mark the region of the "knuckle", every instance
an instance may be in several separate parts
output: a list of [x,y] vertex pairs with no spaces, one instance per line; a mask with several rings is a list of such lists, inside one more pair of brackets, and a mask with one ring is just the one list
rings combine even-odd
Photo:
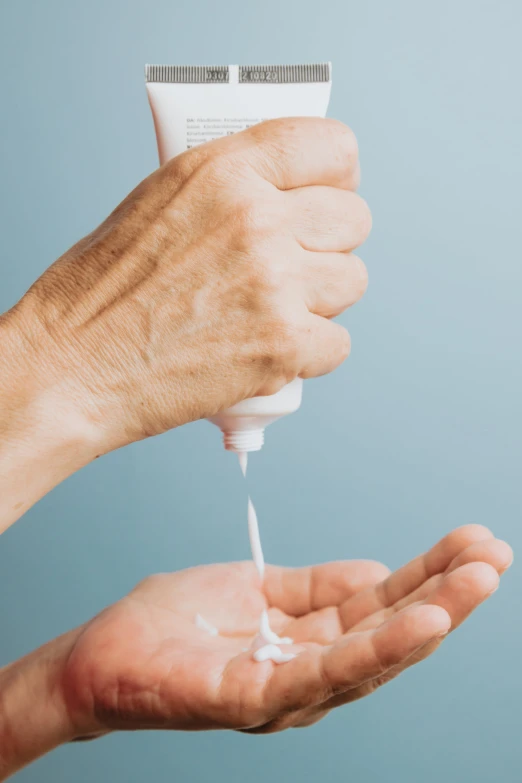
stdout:
[[[241,150],[232,144],[220,144],[221,138],[191,149],[187,154],[188,158],[186,164],[186,177],[197,175],[196,183],[206,189],[209,185],[229,195],[237,189],[239,184],[243,182],[248,168]],[[227,137],[225,141],[232,141],[232,137]]]
[[281,230],[282,226],[282,219],[281,210],[276,209],[276,205],[266,198],[251,198],[243,198],[235,211],[234,220],[237,231],[242,240],[253,243],[261,239],[265,239]]
[[257,123],[244,131],[244,134],[257,139],[261,138],[270,137],[276,132],[284,131],[290,121],[284,118],[276,118],[267,120]]
[[249,128],[245,133],[257,140],[268,141],[287,139],[291,136],[298,138],[305,133],[311,123],[321,123],[322,119],[318,118],[284,117],[280,118],[270,119],[256,124]]
[[233,182],[241,170],[242,164],[240,157],[235,153],[234,149],[216,146],[210,154],[200,160],[198,167],[200,169],[205,181],[222,188],[223,186]]
[[164,169],[167,175],[176,181],[184,181],[189,178],[194,171],[201,165],[203,158],[202,151],[196,148],[186,151],[170,160],[165,164]]
[[339,154],[354,161],[358,158],[358,144],[356,136],[352,129],[341,121],[331,118],[327,118],[322,121],[331,137],[332,143],[337,147]]
[[265,362],[269,369],[268,378],[265,385],[265,394],[272,394],[298,375],[300,347],[299,331],[291,320],[284,316],[278,315],[271,318],[267,328],[263,351]]

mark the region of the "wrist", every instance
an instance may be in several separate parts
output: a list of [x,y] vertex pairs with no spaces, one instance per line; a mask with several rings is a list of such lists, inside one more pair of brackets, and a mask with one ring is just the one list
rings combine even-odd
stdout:
[[71,474],[89,462],[101,452],[99,433],[80,412],[80,408],[61,383],[53,365],[49,348],[37,333],[29,336],[20,326],[18,313],[12,311],[0,319],[0,533],[47,492]]
[[80,631],[76,630],[50,642],[24,658],[0,670],[0,780],[4,780],[27,764],[60,745],[75,739],[78,731],[69,714],[63,688],[63,676],[71,650]]

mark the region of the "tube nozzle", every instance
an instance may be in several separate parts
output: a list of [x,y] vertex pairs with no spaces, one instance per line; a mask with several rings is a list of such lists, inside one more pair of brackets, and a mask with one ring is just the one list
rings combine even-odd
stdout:
[[251,452],[261,450],[264,443],[264,428],[230,431],[224,431],[223,436],[224,446],[226,450],[237,452]]

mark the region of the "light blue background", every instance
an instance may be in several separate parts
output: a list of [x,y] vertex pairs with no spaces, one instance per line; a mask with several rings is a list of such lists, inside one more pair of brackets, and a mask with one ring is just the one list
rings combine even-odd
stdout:
[[[251,462],[253,487],[268,559],[289,564],[358,556],[379,558],[395,568],[455,526],[471,521],[487,524],[521,550],[521,397],[521,141],[522,5],[516,0],[393,1],[377,0],[175,2],[135,0],[0,0],[1,240],[0,308],[8,308],[61,252],[99,223],[133,186],[156,166],[155,140],[143,80],[144,62],[208,63],[334,61],[334,82],[330,114],[350,123],[360,138],[364,193],[374,212],[374,233],[361,253],[370,269],[370,288],[364,301],[342,318],[353,337],[353,357],[331,377],[306,383],[303,411],[269,430],[265,451]],[[386,782],[414,783],[516,781],[520,779],[521,642],[520,575],[516,565],[495,597],[430,660],[371,697],[332,716],[315,728],[262,738],[220,733],[196,735],[156,733],[114,735],[98,742],[64,747],[21,773],[18,780],[51,783],[241,780],[256,783],[272,780]],[[248,555],[244,489],[234,460],[222,452],[217,429],[200,422],[103,458],[58,487],[0,540],[0,660],[5,663],[93,615],[151,572]]]

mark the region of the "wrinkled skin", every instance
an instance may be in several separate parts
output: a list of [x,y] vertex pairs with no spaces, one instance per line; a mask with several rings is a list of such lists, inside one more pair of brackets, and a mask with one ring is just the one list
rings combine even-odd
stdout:
[[[447,632],[454,629],[498,587],[499,577],[511,563],[511,549],[481,526],[471,525],[453,531],[428,552],[391,575],[384,565],[371,561],[339,562],[296,570],[269,566],[263,586],[251,562],[207,566],[147,578],[132,593],[81,628],[64,665],[61,687],[79,739],[99,736],[109,731],[154,728],[195,730],[225,728],[258,732],[269,732],[314,723],[332,709],[372,693],[375,689],[436,650]],[[256,634],[260,611],[267,606],[274,630],[295,639],[291,649],[299,653],[295,659],[283,665],[254,662],[247,648]],[[196,612],[220,629],[220,635],[214,638],[194,625]]]
[[359,180],[358,148],[352,132],[340,122],[309,118],[269,121],[235,135],[194,148],[168,162],[140,184],[98,228],[54,262],[6,318],[7,338],[13,357],[27,356],[27,386],[38,399],[40,390],[53,393],[52,405],[85,420],[96,455],[197,419],[204,418],[248,397],[273,393],[295,377],[314,377],[335,369],[348,355],[351,341],[345,329],[331,319],[358,300],[367,288],[366,266],[351,252],[366,240],[372,221],[365,201],[354,192]]

